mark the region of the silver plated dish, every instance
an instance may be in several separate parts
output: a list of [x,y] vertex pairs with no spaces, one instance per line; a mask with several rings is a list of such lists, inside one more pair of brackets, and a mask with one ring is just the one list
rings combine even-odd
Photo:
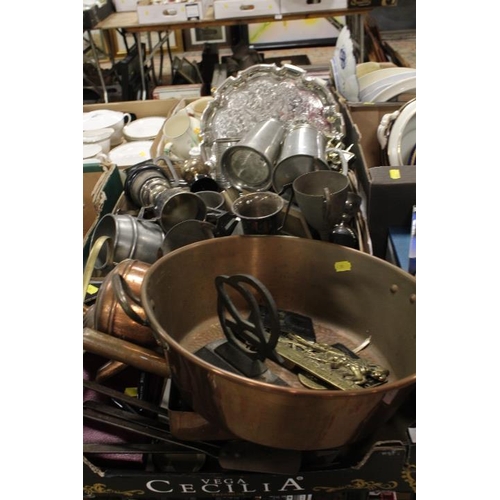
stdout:
[[338,111],[338,105],[332,93],[325,82],[319,78],[310,76],[301,68],[291,65],[259,64],[240,71],[236,77],[229,77],[214,92],[213,99],[204,110],[201,119],[202,146],[210,148],[215,140],[226,137],[240,138],[257,123],[272,118],[280,120],[288,126],[292,126],[298,123],[309,123],[329,137],[340,140],[345,136],[345,127],[342,115]]

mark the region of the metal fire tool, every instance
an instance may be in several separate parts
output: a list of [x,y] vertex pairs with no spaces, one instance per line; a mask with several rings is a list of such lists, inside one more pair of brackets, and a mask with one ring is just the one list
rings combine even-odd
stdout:
[[[243,441],[228,441],[220,446],[215,444],[204,442],[189,443],[173,439],[171,433],[165,430],[165,425],[160,421],[115,408],[109,405],[94,401],[85,401],[83,407],[83,417],[142,435],[172,445],[209,456],[217,460],[220,466],[225,469],[269,473],[288,474],[295,474],[300,470],[302,455],[300,451],[278,449]],[[84,452],[92,453],[115,452],[125,452],[118,447],[97,444],[84,446]],[[161,453],[161,447],[156,444],[146,451],[147,447],[140,445],[133,445],[139,451]]]
[[[283,360],[274,350],[281,332],[277,310],[272,297],[268,290],[254,277],[247,275],[239,275],[227,276],[221,275],[216,277],[215,284],[218,295],[218,300],[217,304],[220,323],[227,340],[219,340],[212,342],[195,353],[204,360],[234,373],[277,385],[288,386],[285,382],[269,369],[265,363],[265,359],[271,359],[279,364],[283,364]],[[249,309],[249,315],[245,318],[236,306],[231,297],[228,288],[239,294],[244,300]],[[265,308],[268,313],[268,329],[264,327],[259,304],[257,300],[265,304]]]
[[[316,342],[312,320],[304,316],[285,311],[278,311],[273,298],[265,286],[253,276],[252,275],[216,276],[215,283],[218,294],[218,312],[221,325],[228,341],[215,341],[197,352],[207,361],[234,372],[253,378],[281,385],[287,385],[267,368],[264,359],[269,359],[288,369],[295,371],[299,369],[298,378],[302,384],[312,389],[360,390],[385,383],[389,374],[388,370],[361,358],[341,343],[330,345]],[[250,311],[247,318],[243,318],[225,287],[227,286],[238,292],[245,301],[245,305]]]

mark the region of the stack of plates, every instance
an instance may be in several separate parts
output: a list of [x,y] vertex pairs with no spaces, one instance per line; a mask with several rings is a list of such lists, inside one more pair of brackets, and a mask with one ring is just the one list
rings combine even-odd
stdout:
[[416,69],[403,67],[396,67],[392,68],[384,68],[369,72],[358,78],[359,86],[359,94],[361,102],[386,102],[402,94],[416,92]]

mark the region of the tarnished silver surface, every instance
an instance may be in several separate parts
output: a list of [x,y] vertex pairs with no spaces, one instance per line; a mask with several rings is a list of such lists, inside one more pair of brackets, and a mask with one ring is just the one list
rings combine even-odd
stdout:
[[337,104],[333,95],[323,80],[310,76],[301,68],[289,64],[278,67],[274,64],[259,64],[239,72],[236,77],[230,77],[214,92],[214,98],[204,110],[201,120],[201,132],[203,144],[209,146],[217,139],[225,137],[240,138],[258,122],[274,117],[290,126],[299,123],[309,123],[329,137],[342,138],[345,132],[343,117],[337,110]]

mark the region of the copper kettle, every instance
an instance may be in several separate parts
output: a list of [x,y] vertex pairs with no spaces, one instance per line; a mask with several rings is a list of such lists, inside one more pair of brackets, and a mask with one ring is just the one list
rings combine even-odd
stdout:
[[98,292],[95,304],[92,309],[92,316],[91,324],[98,331],[109,334],[145,347],[157,346],[153,331],[150,327],[144,311],[140,303],[140,292],[143,279],[151,264],[132,259],[125,259],[117,264],[105,277]]

